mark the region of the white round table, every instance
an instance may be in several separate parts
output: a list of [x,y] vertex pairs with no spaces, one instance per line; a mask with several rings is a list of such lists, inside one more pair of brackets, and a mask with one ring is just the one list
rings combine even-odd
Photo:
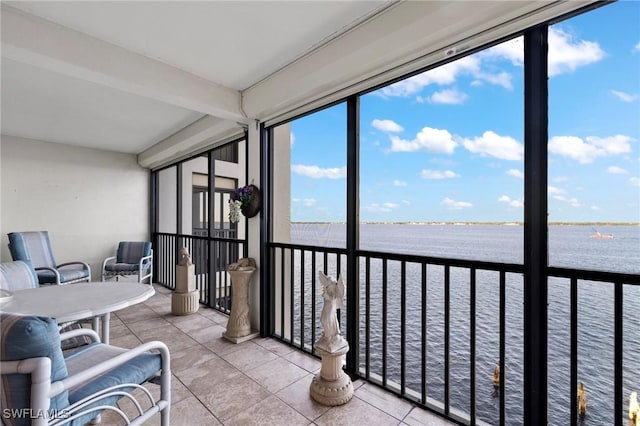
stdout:
[[101,318],[102,322],[101,338],[104,343],[109,344],[109,333],[110,313],[145,301],[156,293],[152,285],[133,282],[112,282],[96,282],[61,285],[49,285],[36,288],[14,291],[11,297],[0,305],[0,312],[44,316],[56,318],[59,323],[94,318],[94,330],[97,326],[97,318]]

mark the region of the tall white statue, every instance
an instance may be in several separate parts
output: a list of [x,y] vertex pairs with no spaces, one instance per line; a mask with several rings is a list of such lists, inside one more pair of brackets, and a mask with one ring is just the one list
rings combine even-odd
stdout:
[[321,355],[321,368],[319,373],[315,375],[310,386],[310,394],[313,399],[322,405],[333,406],[345,404],[352,398],[354,391],[350,377],[343,370],[343,362],[345,354],[349,351],[349,344],[340,334],[339,323],[336,314],[337,308],[342,306],[345,293],[345,285],[341,276],[336,281],[319,271],[319,278],[321,285],[321,292],[324,302],[320,318],[321,324],[323,329],[320,337],[315,343],[315,350]]
[[347,344],[346,340],[340,335],[340,330],[336,312],[338,307],[342,306],[345,292],[345,286],[341,275],[337,281],[327,276],[320,270],[319,275],[321,286],[321,294],[324,301],[320,319],[323,328],[321,336],[316,343],[316,347],[319,347],[329,352],[333,352],[343,347]]

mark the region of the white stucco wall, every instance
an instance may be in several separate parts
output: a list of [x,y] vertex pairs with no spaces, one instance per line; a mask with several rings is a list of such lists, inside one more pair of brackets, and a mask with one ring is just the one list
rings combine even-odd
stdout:
[[149,172],[137,164],[136,156],[132,155],[13,137],[3,135],[0,161],[1,179],[1,261],[10,261],[11,257],[7,246],[8,242],[7,233],[17,231],[48,230],[57,263],[74,260],[82,260],[90,263],[94,281],[99,279],[102,262],[106,256],[114,255],[118,240],[149,240]]

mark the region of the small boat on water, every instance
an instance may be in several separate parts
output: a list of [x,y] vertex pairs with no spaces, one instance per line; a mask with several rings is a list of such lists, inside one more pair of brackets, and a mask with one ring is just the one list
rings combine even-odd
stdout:
[[615,238],[613,234],[603,234],[596,230],[594,230],[594,234],[591,235],[591,238],[594,239],[613,239]]

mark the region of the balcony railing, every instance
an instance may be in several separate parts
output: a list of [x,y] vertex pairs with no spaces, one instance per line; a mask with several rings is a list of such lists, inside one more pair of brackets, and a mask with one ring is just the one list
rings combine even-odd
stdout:
[[[359,344],[357,376],[462,424],[523,424],[523,337],[525,332],[523,308],[524,265],[358,251],[359,283]],[[638,300],[630,299],[639,293],[640,279],[639,275],[588,271],[563,268],[548,268],[547,285],[567,294],[551,301],[557,291],[550,291],[549,372],[558,376],[549,378],[549,417],[552,424],[569,424],[578,417],[576,398],[579,376],[578,358],[589,357],[579,350],[579,330],[588,332],[587,315],[579,318],[577,309],[588,310],[579,303],[578,289],[601,288],[611,296],[612,313],[604,309],[594,321],[612,324],[612,342],[598,351],[613,354],[610,385],[602,385],[602,377],[592,378],[589,389],[592,400],[608,393],[614,395],[610,404],[601,403],[599,416],[610,420],[611,424],[622,424],[624,397],[638,384],[637,377],[623,361],[623,349],[633,337],[624,337],[624,330],[635,325],[629,313],[637,310]],[[270,247],[273,336],[308,353],[314,353],[314,345],[320,326],[319,318],[322,302],[316,274],[320,270],[337,278],[340,273],[346,276],[347,250],[292,244],[271,243]],[[563,345],[550,344],[564,336],[553,331],[557,323],[568,324],[567,351]],[[497,386],[493,386],[493,371],[498,362],[500,367]],[[338,316],[350,315],[344,306]],[[346,336],[345,323],[342,317],[341,332]],[[589,374],[586,367],[581,374]],[[599,361],[588,358],[588,363]]]
[[191,255],[192,262],[195,266],[195,275],[196,287],[199,292],[200,303],[228,314],[230,310],[231,282],[227,269],[228,265],[243,257],[246,249],[246,241],[229,238],[185,235],[165,233],[155,233],[154,238],[154,252],[157,270],[154,275],[155,281],[171,289],[175,289],[176,266],[180,249],[185,246]]

